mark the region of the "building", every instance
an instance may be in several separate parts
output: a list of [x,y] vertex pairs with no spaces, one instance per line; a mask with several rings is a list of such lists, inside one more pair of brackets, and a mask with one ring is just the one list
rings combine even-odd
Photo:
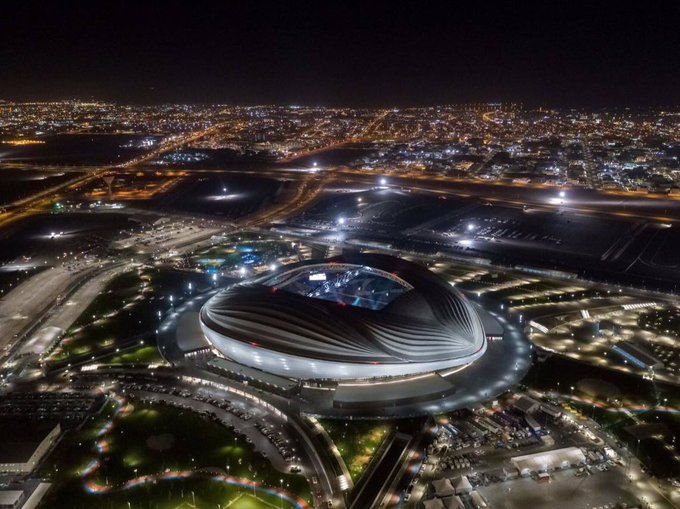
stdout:
[[445,506],[441,499],[437,498],[433,498],[435,499],[423,500],[423,505],[424,509],[445,509]]
[[576,447],[568,447],[549,451],[514,457],[511,461],[521,476],[528,476],[534,473],[547,472],[553,471],[557,469],[565,469],[585,464],[586,458],[582,450]]
[[445,509],[466,509],[465,505],[460,497],[456,495],[442,499],[443,503],[444,503]]
[[520,396],[513,404],[514,407],[519,410],[525,414],[530,414],[536,412],[540,407],[540,403],[532,398],[525,396]]
[[464,476],[459,476],[453,479],[452,478],[452,482],[456,495],[466,494],[472,492],[473,488],[466,475],[462,475]]
[[472,363],[483,355],[487,346],[484,327],[476,311],[463,295],[446,282],[420,265],[386,255],[368,254],[350,254],[319,262],[307,261],[222,290],[201,308],[200,321],[205,336],[220,354],[234,362],[272,374],[300,380],[347,380],[401,377],[431,373]]
[[0,490],[0,509],[16,509],[20,508],[23,504],[25,500],[25,496],[23,491],[19,490]]
[[532,416],[528,414],[525,415],[525,420],[530,429],[535,433],[536,433],[541,430],[541,426],[536,419]]
[[39,504],[51,487],[50,483],[40,481],[36,479],[31,479],[27,481],[22,481],[19,485],[10,484],[6,489],[0,489],[0,509],[33,509],[39,506]]
[[454,494],[455,492],[454,488],[449,480],[445,478],[443,479],[432,480],[432,486],[437,497],[444,497],[449,496]]
[[33,470],[49,450],[61,434],[61,427],[59,423],[42,422],[38,423],[12,419],[1,419],[0,427],[3,431],[0,441],[0,472],[14,474],[28,474]]
[[484,509],[488,507],[487,503],[483,496],[477,491],[470,491],[470,498],[473,506],[477,509]]
[[541,404],[540,406],[540,410],[547,415],[553,418],[554,419],[559,419],[562,415],[562,411],[558,408],[552,405],[548,404]]
[[641,369],[657,369],[663,367],[663,362],[658,359],[645,349],[640,346],[627,341],[620,341],[613,346],[612,345],[612,350],[628,362]]

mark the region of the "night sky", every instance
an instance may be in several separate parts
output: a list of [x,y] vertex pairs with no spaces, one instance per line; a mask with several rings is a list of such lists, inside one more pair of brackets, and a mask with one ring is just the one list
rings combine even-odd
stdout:
[[0,3],[0,99],[41,99],[88,98],[137,103],[178,102],[248,104],[291,104],[368,106],[403,106],[485,101],[512,101],[557,107],[680,106],[680,2],[575,0],[430,2],[320,0],[316,2],[280,0],[274,2],[242,1],[96,1],[87,2],[4,0]]

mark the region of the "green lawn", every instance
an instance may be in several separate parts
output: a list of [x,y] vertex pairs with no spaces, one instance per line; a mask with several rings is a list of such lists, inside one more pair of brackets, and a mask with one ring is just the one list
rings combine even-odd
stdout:
[[155,347],[155,331],[159,323],[158,311],[164,313],[172,306],[168,298],[173,295],[173,304],[177,305],[184,297],[188,296],[188,283],[192,281],[195,289],[201,280],[207,281],[207,276],[203,275],[152,267],[144,267],[118,276],[112,279],[101,294],[93,301],[68,330],[63,339],[47,360],[52,363],[76,362],[86,360],[93,356],[108,355],[119,357],[118,362],[144,362],[146,358],[153,362],[159,362],[160,358],[149,349],[140,349],[130,355],[117,355],[116,348],[128,348],[136,344],[142,335],[149,335],[145,340],[146,346]]
[[[134,411],[116,420],[113,430],[106,436],[101,466],[89,479],[98,485],[117,486],[140,476],[161,474],[167,471],[200,471],[204,469],[218,469],[229,472],[232,476],[256,481],[265,486],[278,487],[282,478],[284,489],[291,495],[309,502],[311,497],[307,481],[303,477],[277,472],[266,459],[257,454],[245,440],[219,424],[192,412],[164,405],[152,405],[133,402]],[[67,437],[47,461],[39,474],[52,479],[55,485],[43,507],[56,508],[84,508],[97,507],[126,508],[129,501],[132,507],[173,509],[181,506],[192,507],[195,498],[196,507],[217,508],[237,499],[230,507],[263,509],[274,506],[290,509],[294,506],[274,495],[256,492],[257,498],[253,498],[252,488],[234,486],[204,478],[193,478],[182,480],[162,480],[130,489],[113,491],[100,495],[92,495],[85,491],[81,474],[85,467],[98,457],[93,445],[99,431],[112,414],[114,408],[110,405],[104,413],[79,432]]]
[[164,362],[156,346],[142,346],[142,347],[117,355],[106,361],[107,364],[145,364],[160,363]]
[[326,430],[337,448],[347,467],[354,482],[359,479],[383,441],[395,427],[391,421],[357,421],[325,420],[319,422]]

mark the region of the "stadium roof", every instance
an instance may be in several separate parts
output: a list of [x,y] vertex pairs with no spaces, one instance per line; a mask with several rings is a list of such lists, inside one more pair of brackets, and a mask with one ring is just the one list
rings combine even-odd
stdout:
[[276,353],[283,365],[280,374],[296,376],[290,361],[294,358],[342,363],[382,365],[440,363],[438,368],[470,362],[482,354],[486,346],[483,324],[475,310],[466,298],[445,281],[422,266],[390,256],[371,254],[350,254],[335,258],[323,263],[309,262],[283,268],[279,272],[225,289],[207,302],[200,314],[202,326],[211,343],[226,356],[240,362],[239,356],[253,367],[264,370],[266,366],[253,363],[254,356],[266,356],[268,351]]

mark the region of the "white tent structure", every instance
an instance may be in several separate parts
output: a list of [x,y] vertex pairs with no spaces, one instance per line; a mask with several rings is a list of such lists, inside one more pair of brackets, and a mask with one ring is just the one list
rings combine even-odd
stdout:
[[455,492],[454,488],[449,480],[445,478],[444,479],[440,479],[432,481],[432,485],[435,491],[435,495],[438,497],[443,497],[453,495]]
[[445,507],[441,499],[437,498],[434,499],[426,500],[423,503],[424,509],[445,509]]
[[474,489],[466,476],[459,476],[452,479],[452,482],[456,495],[464,494],[469,493]]
[[586,463],[586,458],[582,450],[576,447],[569,447],[560,449],[515,457],[510,460],[522,476],[527,476],[532,473],[552,471],[558,469],[565,469]]
[[449,497],[443,499],[445,509],[466,509],[465,505],[460,497],[456,495]]

